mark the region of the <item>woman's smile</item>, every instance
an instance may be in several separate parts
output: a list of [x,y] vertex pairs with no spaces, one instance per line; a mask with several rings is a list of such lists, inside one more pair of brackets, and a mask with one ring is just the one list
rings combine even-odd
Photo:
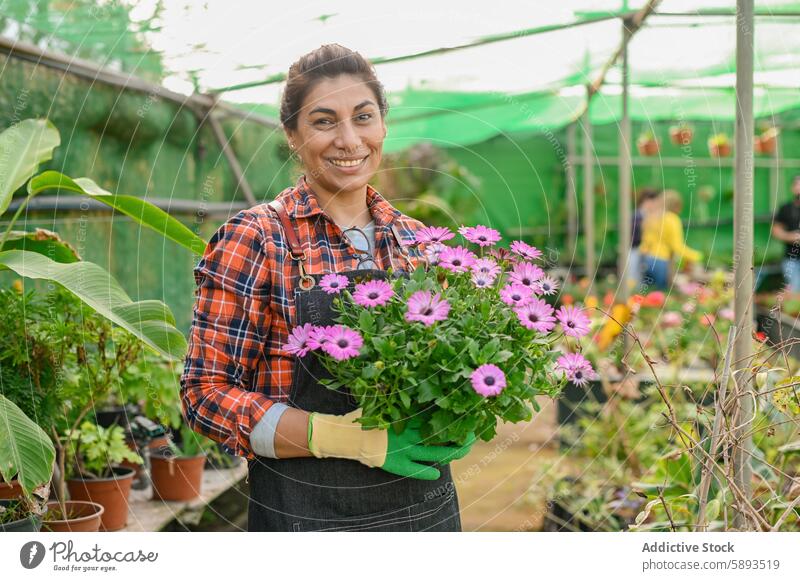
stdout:
[[327,161],[338,170],[348,174],[358,173],[365,165],[365,163],[369,155],[359,157],[346,159],[342,158],[327,158]]

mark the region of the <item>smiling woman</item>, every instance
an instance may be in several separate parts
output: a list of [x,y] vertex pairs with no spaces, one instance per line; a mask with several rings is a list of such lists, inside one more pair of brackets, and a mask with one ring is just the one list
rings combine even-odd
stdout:
[[[281,108],[281,120],[291,148],[299,155],[305,170],[294,188],[287,188],[274,201],[240,212],[215,232],[195,270],[198,291],[181,389],[184,416],[193,429],[217,441],[233,453],[248,458],[250,493],[248,529],[261,531],[350,530],[393,531],[460,531],[458,502],[448,463],[467,454],[471,444],[461,447],[423,445],[418,430],[363,430],[356,420],[361,413],[348,389],[328,390],[320,381],[331,376],[312,353],[301,359],[294,357],[299,344],[312,340],[306,329],[335,324],[330,280],[352,287],[356,276],[384,280],[391,271],[413,271],[420,259],[419,249],[408,245],[423,224],[402,214],[368,184],[380,166],[388,110],[383,88],[369,63],[360,54],[338,45],[326,45],[304,56],[290,67]],[[345,336],[338,347],[356,349]],[[346,233],[358,232],[362,240]]]

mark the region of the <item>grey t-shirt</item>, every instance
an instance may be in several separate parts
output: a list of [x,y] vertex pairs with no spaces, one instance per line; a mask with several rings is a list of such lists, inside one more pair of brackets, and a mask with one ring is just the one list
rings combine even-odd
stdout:
[[345,235],[359,252],[366,256],[360,257],[358,269],[377,268],[377,264],[374,259],[375,253],[375,223],[373,219],[371,222],[362,228],[355,227],[343,229]]

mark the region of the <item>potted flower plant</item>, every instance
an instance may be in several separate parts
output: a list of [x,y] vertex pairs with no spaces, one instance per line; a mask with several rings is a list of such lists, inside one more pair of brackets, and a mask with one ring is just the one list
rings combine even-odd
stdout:
[[680,123],[680,124],[671,126],[669,132],[671,141],[674,145],[681,146],[687,145],[692,142],[693,134],[693,128],[688,123]]
[[171,442],[170,449],[151,455],[151,479],[153,487],[153,499],[158,499],[172,501],[183,501],[190,500],[199,496],[201,492],[204,466],[209,449],[213,447],[214,442],[194,432],[187,425],[182,425],[180,431],[180,445]]
[[654,156],[658,155],[660,148],[660,144],[654,133],[651,131],[646,131],[639,136],[637,140],[637,148],[641,156]]
[[67,485],[71,499],[95,502],[102,505],[104,509],[101,520],[101,529],[107,531],[119,530],[126,525],[128,514],[128,499],[135,470],[120,465],[124,460],[140,465],[143,459],[126,445],[123,428],[115,424],[107,428],[84,421],[79,428],[71,431],[71,449],[69,453],[74,462],[70,471],[71,477],[67,479]]
[[754,149],[756,153],[767,155],[774,155],[777,148],[777,139],[779,131],[776,127],[769,127],[762,132],[761,134],[756,136],[754,140]]
[[731,145],[727,134],[723,133],[719,133],[710,137],[708,141],[709,153],[712,157],[727,157],[731,155]]

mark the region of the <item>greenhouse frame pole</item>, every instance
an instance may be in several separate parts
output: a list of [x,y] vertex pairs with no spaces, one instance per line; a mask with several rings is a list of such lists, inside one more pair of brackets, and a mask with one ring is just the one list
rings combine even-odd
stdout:
[[567,243],[566,248],[575,249],[577,241],[577,193],[576,174],[574,165],[576,154],[576,121],[567,125],[567,143],[566,172],[566,194],[567,198],[566,202],[567,212]]
[[[753,146],[754,124],[753,116],[754,12],[753,0],[737,0],[736,87],[734,220],[734,311],[738,332],[734,348],[734,360],[737,368],[746,370],[750,367],[752,354],[753,248],[754,231],[753,220]],[[734,481],[747,499],[751,498],[751,472],[752,436],[746,435],[750,430],[750,421],[753,411],[751,373],[740,373],[736,375],[738,412],[734,424],[738,426],[734,439]],[[736,529],[743,530],[747,528],[745,514],[740,510],[735,513],[733,524]]]
[[594,212],[594,200],[593,191],[594,187],[592,125],[591,127],[589,102],[591,98],[591,91],[587,88],[587,104],[582,123],[583,127],[583,205],[585,253],[585,263],[586,275],[592,282],[596,270],[595,247]]
[[631,125],[629,113],[629,81],[628,46],[631,34],[630,29],[631,22],[624,18],[622,34],[622,115],[619,127],[620,132],[618,144],[619,153],[618,176],[619,189],[618,228],[618,301],[626,304],[629,296],[628,277],[629,254],[631,249],[631,154],[630,146],[631,138]]

